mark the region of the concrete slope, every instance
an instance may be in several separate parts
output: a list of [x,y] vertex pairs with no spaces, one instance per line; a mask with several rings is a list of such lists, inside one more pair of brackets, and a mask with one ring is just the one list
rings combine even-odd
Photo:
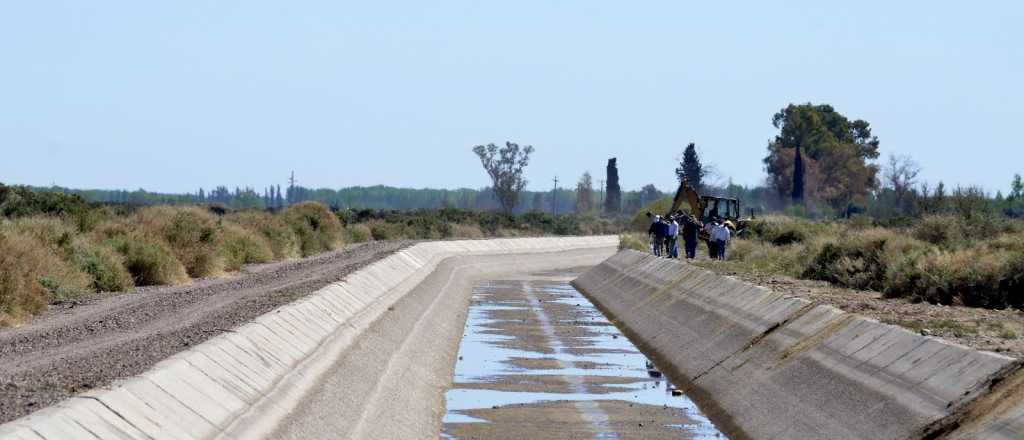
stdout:
[[583,249],[612,248],[617,244],[617,237],[572,237],[435,242],[423,243],[398,252],[306,298],[266,314],[251,322],[159,363],[145,373],[103,389],[88,392],[1,426],[0,438],[25,439],[108,438],[140,439],[215,438],[250,438],[271,432],[318,385],[331,368],[388,310],[431,275],[448,258],[502,254],[542,254]]
[[633,251],[623,251],[578,278],[573,284],[601,308],[650,355],[658,359],[677,383],[682,383],[720,429],[732,438],[780,438],[879,439],[934,438],[951,435],[968,420],[978,420],[979,403],[995,389],[1004,389],[1020,375],[1021,364],[1001,355],[976,351],[834,309],[776,293],[676,261],[661,259]]

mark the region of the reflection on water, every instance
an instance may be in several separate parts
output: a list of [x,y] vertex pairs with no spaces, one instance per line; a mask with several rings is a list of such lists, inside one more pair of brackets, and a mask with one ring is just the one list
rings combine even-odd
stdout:
[[[454,375],[454,388],[446,393],[447,411],[443,423],[483,423],[487,421],[465,415],[467,410],[492,408],[501,406],[556,401],[578,402],[576,407],[594,413],[583,417],[596,421],[608,420],[592,402],[614,400],[680,409],[692,423],[665,425],[681,431],[681,438],[721,438],[723,437],[687,396],[672,396],[674,388],[664,377],[653,377],[648,368],[649,360],[583,296],[567,283],[548,281],[493,281],[480,284],[475,289]],[[557,377],[569,385],[566,392],[534,392],[471,388],[459,388],[459,384],[490,384],[513,376],[520,383],[539,376]],[[520,343],[508,330],[514,321],[497,317],[528,311],[548,343],[542,348]],[[555,331],[555,327],[571,325],[580,330],[569,336]],[[493,295],[499,290],[520,289],[522,294],[511,298],[507,295]],[[557,308],[563,311],[553,316],[547,309]],[[602,384],[602,379],[616,379]]]

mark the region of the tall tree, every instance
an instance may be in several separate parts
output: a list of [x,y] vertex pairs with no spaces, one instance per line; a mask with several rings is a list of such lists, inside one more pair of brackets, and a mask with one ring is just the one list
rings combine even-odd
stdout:
[[520,193],[527,183],[522,173],[529,162],[529,157],[535,149],[529,145],[522,147],[515,143],[506,142],[504,147],[499,147],[492,143],[487,145],[474,146],[473,151],[479,158],[483,167],[491,179],[494,195],[505,212],[512,213],[518,204]]
[[707,170],[702,165],[698,156],[695,144],[691,142],[685,148],[680,162],[680,166],[676,168],[677,179],[681,182],[686,180],[692,188],[700,193],[704,193],[704,178],[707,174]]
[[641,188],[639,195],[639,199],[641,206],[643,206],[656,200],[661,197],[661,194],[653,184],[647,184]]
[[619,183],[619,179],[616,158],[609,158],[606,168],[606,194],[604,204],[604,209],[606,213],[614,214],[621,212],[621,189]]
[[909,156],[905,155],[900,156],[890,155],[888,161],[887,165],[883,172],[884,183],[887,188],[892,190],[895,197],[895,204],[898,209],[904,209],[907,202],[907,197],[912,191],[916,183],[916,178],[921,170],[920,166]]
[[796,145],[794,156],[795,154],[793,169],[793,183],[791,197],[794,204],[802,204],[804,200],[805,182],[805,173],[806,169],[803,160],[799,145]]
[[828,105],[808,104],[799,105],[791,104],[774,115],[772,123],[780,132],[768,146],[768,155],[764,160],[770,183],[781,196],[792,195],[797,151],[798,146],[804,170],[803,180],[805,197],[824,201],[836,208],[846,207],[848,203],[864,197],[877,186],[878,166],[870,162],[878,157],[879,138],[872,135],[869,123],[862,120],[851,121]]
[[594,192],[592,178],[589,172],[584,172],[577,185],[576,194],[576,211],[579,213],[585,213],[590,211],[593,207],[593,200]]

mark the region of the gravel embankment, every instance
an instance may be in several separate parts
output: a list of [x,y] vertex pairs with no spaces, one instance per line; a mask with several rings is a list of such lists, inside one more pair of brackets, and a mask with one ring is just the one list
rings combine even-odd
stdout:
[[406,242],[374,242],[305,259],[249,267],[242,273],[231,277],[196,280],[187,285],[136,289],[134,293],[98,296],[73,302],[52,305],[48,312],[21,327],[0,330],[0,423],[12,420],[80,392],[110,384],[114,380],[142,373],[157,362],[323,287],[410,244]]

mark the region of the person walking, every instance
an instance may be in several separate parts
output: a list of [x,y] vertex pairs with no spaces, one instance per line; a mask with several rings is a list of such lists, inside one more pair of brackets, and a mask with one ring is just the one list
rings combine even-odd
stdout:
[[726,260],[726,251],[728,243],[731,237],[731,231],[722,221],[717,220],[712,233],[712,238],[716,244],[717,260]]
[[716,244],[715,240],[712,236],[715,224],[718,218],[714,217],[708,223],[704,225],[704,232],[708,237],[707,241],[708,255],[710,259],[717,259]]
[[700,223],[692,215],[683,215],[682,233],[685,253],[687,259],[694,259],[698,240],[698,234],[701,227]]
[[679,232],[679,225],[674,215],[669,218],[667,225],[668,229],[666,240],[666,249],[668,258],[674,258],[678,259],[678,252],[677,243]]

